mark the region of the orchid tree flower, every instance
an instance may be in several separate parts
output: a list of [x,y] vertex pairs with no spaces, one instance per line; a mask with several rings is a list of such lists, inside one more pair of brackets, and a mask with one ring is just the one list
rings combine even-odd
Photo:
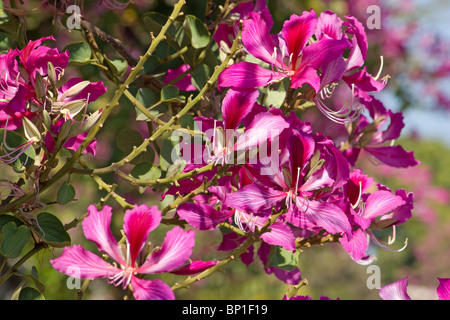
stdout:
[[[395,225],[407,221],[411,216],[413,197],[412,193],[406,194],[405,190],[398,190],[394,195],[386,186],[378,185],[378,190],[370,193],[366,192],[373,187],[373,179],[363,174],[361,170],[355,169],[350,175],[348,182],[343,188],[344,191],[343,200],[348,202],[348,214],[353,226],[353,231],[351,239],[345,233],[339,240],[345,250],[351,255],[352,259],[361,264],[368,264],[372,262],[374,257],[370,257],[366,252],[370,240],[386,251],[399,252],[405,249],[407,244],[406,240],[402,248],[395,250],[390,248],[395,241]],[[381,242],[370,229],[373,226],[380,229],[384,229],[392,226],[393,230],[393,237],[389,239],[387,245]]]
[[315,11],[311,10],[310,12],[303,12],[301,16],[293,15],[285,22],[281,31],[277,36],[272,36],[264,19],[253,11],[249,18],[243,21],[242,40],[245,49],[256,58],[269,65],[269,70],[257,64],[243,61],[232,65],[226,69],[220,74],[218,82],[219,88],[225,87],[248,88],[263,87],[286,78],[290,79],[290,88],[297,89],[308,83],[317,93],[320,88],[320,78],[317,71],[328,63],[343,55],[345,50],[349,47],[349,43],[346,39],[336,40],[326,36],[316,42],[311,38],[315,33],[318,21]]
[[235,192],[228,194],[224,203],[227,206],[251,213],[256,213],[265,209],[274,207],[279,211],[284,205],[287,210],[284,220],[299,228],[318,231],[324,229],[331,233],[346,233],[351,236],[351,226],[346,215],[343,210],[331,202],[326,201],[329,191],[339,187],[348,179],[348,165],[345,159],[335,147],[325,139],[316,142],[312,133],[292,130],[286,148],[282,153],[279,171],[271,176],[263,176],[259,175],[255,182],[247,185]]
[[211,118],[198,117],[194,120],[199,120],[206,129],[207,136],[210,140],[210,144],[207,145],[207,154],[204,159],[206,163],[227,164],[244,164],[246,161],[246,153],[255,150],[259,147],[266,147],[266,143],[277,139],[284,129],[288,128],[288,123],[280,116],[267,111],[258,113],[253,118],[249,125],[244,128],[243,133],[239,128],[243,120],[250,114],[256,103],[259,93],[257,89],[236,89],[232,88],[227,91],[222,103],[222,115],[223,121],[218,121]]
[[125,212],[123,228],[126,242],[120,245],[113,236],[110,226],[112,215],[112,207],[106,206],[99,212],[93,204],[88,207],[88,215],[82,222],[83,231],[87,239],[97,244],[99,250],[105,253],[114,261],[110,263],[79,245],[65,248],[61,256],[50,261],[54,268],[60,272],[73,276],[73,270],[77,270],[77,277],[89,279],[106,278],[109,283],[117,286],[121,285],[125,290],[129,285],[136,299],[175,299],[174,294],[170,287],[159,279],[149,280],[143,279],[141,275],[178,271],[182,274],[198,272],[216,263],[196,263],[187,268],[186,264],[191,256],[195,241],[194,230],[184,231],[179,227],[175,227],[168,232],[160,249],[155,248],[146,258],[144,255],[148,234],[160,225],[161,219],[161,212],[154,206],[150,208],[145,205],[136,206],[132,209]]
[[[392,145],[399,137],[404,126],[402,113],[394,113],[384,107],[382,102],[372,97],[370,101],[365,100],[361,100],[364,105],[367,109],[374,123],[369,122],[368,118],[362,115],[359,120],[350,143],[350,147],[343,152],[352,166],[354,164],[363,149],[370,157],[378,162],[397,168],[405,168],[417,165],[419,162],[414,157],[414,153],[405,151],[401,145]],[[388,125],[383,131],[383,125]]]
[[[384,300],[412,300],[407,291],[408,281],[408,277],[404,277],[406,278],[401,279],[390,284],[383,286],[379,289],[379,293],[380,297]],[[450,300],[450,278],[438,278],[439,284],[436,290],[437,294],[437,298],[440,300]]]
[[50,40],[54,41],[53,35],[29,42],[22,50],[10,50],[8,53],[0,55],[0,66],[2,69],[0,76],[0,96],[2,100],[0,102],[0,125],[4,126],[8,117],[8,130],[14,130],[21,127],[23,117],[32,118],[36,115],[36,111],[26,105],[29,100],[39,106],[43,104],[42,97],[46,89],[42,78],[47,77],[49,72],[48,67],[49,63],[53,65],[55,78],[59,78],[62,74],[68,63],[69,57],[69,52],[60,52],[55,48],[50,48],[41,44],[45,41]]

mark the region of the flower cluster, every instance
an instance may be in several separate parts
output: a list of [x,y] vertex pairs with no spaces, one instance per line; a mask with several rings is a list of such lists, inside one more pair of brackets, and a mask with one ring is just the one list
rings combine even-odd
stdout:
[[[190,179],[178,179],[169,171],[163,180],[174,183],[164,191],[163,198],[170,194],[179,196],[173,205],[174,215],[170,222],[191,227],[188,232],[177,226],[168,232],[161,248],[148,246],[147,237],[162,221],[162,211],[144,204],[125,211],[123,222],[123,237],[118,243],[110,228],[112,208],[106,205],[100,210],[91,204],[82,223],[84,235],[108,256],[103,259],[78,245],[66,248],[61,256],[51,261],[56,270],[71,275],[72,268],[78,268],[80,278],[106,278],[109,283],[131,289],[136,299],[175,299],[172,288],[160,280],[144,278],[146,274],[164,273],[194,274],[217,265],[215,261],[188,261],[194,248],[194,230],[213,230],[223,226],[232,232],[223,234],[217,250],[226,251],[244,248],[238,255],[246,265],[260,261],[266,272],[291,285],[298,285],[302,279],[298,264],[285,262],[299,251],[303,241],[330,239],[339,243],[354,261],[364,264],[373,261],[367,249],[371,240],[386,250],[397,251],[404,249],[391,249],[394,239],[384,243],[376,237],[376,229],[395,228],[412,217],[414,195],[402,189],[392,190],[365,174],[355,166],[360,154],[365,153],[388,167],[406,168],[419,164],[413,154],[394,144],[404,126],[402,115],[386,109],[374,95],[386,86],[386,78],[380,79],[381,69],[374,78],[365,67],[368,44],[364,26],[351,15],[343,20],[329,10],[318,15],[313,10],[291,15],[278,34],[271,34],[273,21],[264,1],[238,4],[231,13],[229,21],[219,24],[213,37],[222,53],[230,54],[231,39],[242,40],[242,49],[220,73],[215,93],[221,98],[220,112],[209,117],[199,111],[194,119],[197,130],[186,130],[190,135],[177,146],[184,162],[181,175]],[[63,145],[67,148],[76,147],[76,143],[61,139],[65,123],[73,123],[77,114],[103,93],[103,84],[72,80],[57,89],[56,84],[67,62],[66,55],[50,49],[43,49],[54,55],[43,62],[32,64],[45,69],[16,68],[1,78],[7,101],[4,114],[12,117],[5,127],[10,130],[19,128],[16,118],[43,120],[47,113],[54,121],[47,127],[47,135],[42,142],[50,152]],[[315,106],[324,121],[342,126],[347,135],[339,141],[317,130],[315,123],[302,119],[307,105]],[[173,83],[182,92],[197,90],[191,81],[195,76],[189,72],[196,66],[183,65],[166,73],[165,83]],[[278,106],[265,104],[264,97],[272,89],[286,94]],[[80,139],[81,132],[69,128],[64,137]],[[191,139],[193,131],[200,132],[201,139]],[[27,66],[26,57],[35,56],[24,53],[23,66]],[[120,172],[123,178],[136,182],[128,175]],[[15,54],[11,52],[4,58],[13,59]],[[33,47],[45,48],[38,41]],[[23,97],[33,103],[22,103]],[[25,94],[15,95],[21,89]],[[177,114],[173,122],[180,120]]]
[[[22,50],[10,49],[7,53],[0,55],[0,62],[2,69],[0,80],[0,126],[4,129],[1,150],[1,161],[8,164],[15,163],[18,158],[30,148],[36,148],[34,153],[39,154],[40,159],[35,159],[35,163],[43,163],[53,153],[63,147],[76,151],[81,144],[89,129],[98,118],[99,111],[92,115],[87,114],[88,104],[96,100],[106,92],[106,88],[101,81],[93,83],[77,78],[73,78],[61,85],[62,79],[69,60],[69,51],[61,52],[56,48],[52,48],[42,44],[46,41],[56,40],[51,36],[29,42]],[[8,145],[8,135],[18,132],[22,129],[26,139],[26,143],[14,146]],[[95,140],[84,150],[95,155]],[[27,166],[33,164],[28,161],[21,164]]]
[[[220,74],[218,84],[220,90],[228,88],[222,102],[222,120],[203,117],[194,118],[208,141],[202,145],[183,144],[181,148],[186,162],[185,173],[212,163],[216,165],[213,169],[171,187],[165,194],[188,194],[215,175],[222,165],[229,173],[208,189],[208,194],[195,195],[192,202],[180,204],[177,209],[177,216],[199,230],[212,230],[222,223],[230,223],[246,234],[225,233],[218,250],[236,249],[250,235],[254,234],[268,224],[275,213],[281,213],[277,220],[271,222],[270,231],[262,234],[258,255],[268,273],[273,273],[287,283],[296,284],[301,280],[298,268],[286,270],[270,264],[274,247],[293,252],[297,250],[296,239],[327,235],[338,235],[342,246],[354,260],[360,263],[370,263],[373,258],[365,252],[371,240],[389,251],[394,239],[385,244],[374,235],[373,229],[394,228],[410,219],[413,206],[413,194],[402,190],[390,190],[353,166],[362,150],[385,165],[404,168],[418,164],[412,153],[393,143],[399,136],[403,125],[402,115],[388,110],[370,93],[381,91],[387,83],[370,75],[364,66],[367,50],[367,41],[364,27],[353,16],[347,16],[345,21],[330,11],[324,11],[318,18],[313,10],[292,16],[284,24],[281,32],[275,35],[270,34],[271,16],[260,6],[253,11],[245,10],[243,4],[234,10],[242,19],[242,42],[245,52],[261,62],[236,61]],[[289,112],[289,108],[261,105],[259,97],[264,90],[287,80],[291,97],[312,101],[328,121],[333,121],[348,128],[347,142],[337,146],[333,138],[315,131],[314,123],[301,120],[296,112]],[[237,35],[236,22],[229,27],[222,26],[215,40],[227,48],[225,30],[232,37]],[[241,257],[244,263],[249,264],[254,260],[253,244]],[[338,92],[341,88],[348,91],[350,104],[346,103]],[[326,101],[332,101],[336,105],[341,101],[341,109],[335,110],[326,106]]]

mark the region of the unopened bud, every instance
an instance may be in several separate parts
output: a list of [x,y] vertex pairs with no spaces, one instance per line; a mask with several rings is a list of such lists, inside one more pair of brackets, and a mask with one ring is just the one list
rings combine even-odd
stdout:
[[40,141],[42,137],[41,138],[41,134],[37,127],[28,119],[29,118],[24,117],[22,119],[24,130],[24,132],[28,140]]

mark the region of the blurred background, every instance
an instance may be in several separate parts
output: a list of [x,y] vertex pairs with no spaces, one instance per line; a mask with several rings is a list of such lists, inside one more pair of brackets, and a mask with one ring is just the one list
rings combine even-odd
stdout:
[[[379,29],[367,29],[369,48],[366,64],[369,73],[376,74],[380,66],[380,55],[384,57],[383,76],[389,74],[390,78],[385,90],[375,96],[390,110],[404,112],[405,126],[401,143],[407,151],[413,151],[421,164],[413,168],[397,169],[372,164],[369,159],[361,158],[356,166],[392,189],[404,189],[415,194],[413,217],[406,223],[397,228],[397,243],[399,247],[408,239],[408,247],[400,253],[386,252],[375,246],[371,249],[378,257],[373,263],[381,268],[381,286],[409,276],[408,292],[413,299],[436,299],[437,277],[450,277],[450,168],[450,131],[448,126],[450,111],[450,35],[449,30],[450,2],[442,0],[412,0],[396,1],[378,0],[334,1],[268,0],[268,6],[274,19],[273,33],[280,32],[284,21],[292,14],[300,14],[305,10],[314,9],[318,14],[325,10],[333,10],[342,18],[350,14],[356,16],[364,26],[372,13],[366,10],[371,4],[380,7],[381,24]],[[379,299],[378,290],[367,288],[366,283],[368,278],[367,267],[354,263],[338,243],[306,248],[300,255],[300,270],[309,283],[298,293],[318,300],[322,294],[334,299]],[[281,299],[288,287],[271,275],[266,275],[259,264],[248,266],[234,262],[207,279],[175,293],[179,299]],[[99,1],[74,1],[82,7],[84,16],[105,32],[121,40],[136,59],[147,49],[150,39],[140,20],[143,14],[152,10],[165,15],[171,12],[173,0],[135,0],[131,4],[115,9],[108,8]],[[58,48],[62,49],[67,45],[84,39],[78,30],[68,31],[61,23],[57,9],[40,1],[4,1],[5,7],[14,7],[21,17],[14,26],[0,25],[5,33],[11,34],[11,28],[26,31],[26,38],[11,38],[16,45],[45,36],[54,35]],[[135,126],[135,115],[123,100],[123,107],[118,109],[98,137],[97,156],[88,160],[97,167],[109,164],[123,155],[115,143],[117,132],[126,127]],[[36,266],[40,279],[46,286],[45,299],[77,299],[76,291],[67,289],[67,276],[58,273],[49,266],[48,260],[61,253],[57,249],[39,254],[32,263]],[[87,205],[98,202],[103,193],[89,177],[78,176],[73,178],[77,192],[75,205],[61,207],[57,205],[50,210],[57,212],[63,222],[69,222],[86,211]],[[197,233],[197,243],[193,258],[199,259],[227,257],[225,252],[222,256],[213,256],[221,238],[217,231]],[[121,299],[122,292],[101,279],[92,281],[85,295],[85,299]],[[120,194],[124,194],[129,202],[144,198],[148,204],[159,204],[159,197],[149,190],[139,195],[134,187],[122,183],[113,176],[106,176],[105,181],[119,183]],[[70,64],[65,76],[81,76],[92,81],[103,80],[112,90],[114,86],[95,66]],[[206,0],[188,0],[184,11],[203,19],[206,5]],[[80,226],[70,231],[74,243],[80,244],[96,252],[96,247],[84,240]],[[151,233],[151,242],[158,246],[169,227],[164,226]],[[164,275],[161,279],[170,284],[184,279],[179,276]],[[1,288],[0,298],[9,300],[11,292]],[[120,228],[123,215],[117,214],[113,223]],[[105,43],[98,41],[113,56],[115,51]],[[114,89],[96,102],[100,106]],[[117,210],[122,210],[112,201],[107,202]],[[12,279],[9,287],[14,288],[14,282],[20,280]],[[32,264],[22,267],[30,269]]]

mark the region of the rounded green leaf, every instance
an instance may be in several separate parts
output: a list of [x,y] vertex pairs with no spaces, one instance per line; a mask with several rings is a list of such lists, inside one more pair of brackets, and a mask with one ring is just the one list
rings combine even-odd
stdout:
[[64,205],[70,203],[74,199],[76,192],[74,186],[66,182],[63,182],[60,187],[57,194],[57,202],[62,205]]
[[37,223],[35,229],[36,232],[42,240],[51,246],[56,247],[62,247],[70,245],[71,240],[69,235],[61,222],[57,217],[47,212],[42,212],[36,217]]
[[142,162],[134,167],[130,173],[131,175],[132,176],[138,179],[147,180],[153,180],[157,179],[161,177],[161,172],[159,168],[153,166],[152,163],[146,162]]
[[127,71],[128,65],[127,61],[125,59],[117,57],[113,57],[115,58],[108,59],[106,60],[112,69],[113,69],[114,73],[120,76],[121,76]]
[[192,15],[187,15],[185,21],[184,25],[186,32],[191,40],[192,46],[196,49],[200,49],[205,47],[209,44],[210,40],[210,34],[206,27],[204,23],[203,23],[196,17]]
[[67,45],[64,50],[68,50],[69,52],[69,62],[79,63],[84,64],[82,63],[87,63],[91,60],[91,56],[92,54],[91,49],[88,43],[83,41],[74,43]]
[[1,230],[3,234],[3,241],[0,247],[0,252],[4,257],[11,258],[16,258],[20,256],[22,250],[31,238],[31,234],[29,229],[24,224],[18,227],[14,221],[6,223]]
[[0,32],[0,52],[2,53],[6,53],[11,47],[12,49],[13,42],[12,38],[7,34],[3,32]]
[[18,300],[45,300],[44,296],[37,290],[33,288],[29,287],[26,287],[21,290],[19,295]]
[[292,251],[287,250],[281,247],[277,246],[272,249],[271,253],[270,266],[276,267],[284,270],[291,271],[298,267],[298,254],[294,253],[293,255]]

